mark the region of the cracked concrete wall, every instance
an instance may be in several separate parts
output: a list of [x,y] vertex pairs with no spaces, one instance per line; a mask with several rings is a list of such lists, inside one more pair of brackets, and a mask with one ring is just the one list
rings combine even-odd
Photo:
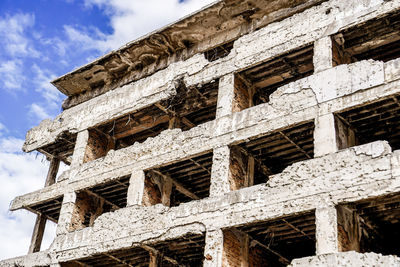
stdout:
[[328,254],[297,259],[293,260],[291,264],[287,267],[311,267],[344,266],[342,267],[349,266],[359,267],[368,266],[400,266],[400,258],[395,256],[384,256],[380,254],[372,253],[359,253],[352,251],[350,252],[345,252],[333,254]]
[[[275,218],[296,213],[315,211],[317,228],[316,256],[292,261],[292,266],[326,266],[330,264],[341,266],[381,263],[395,266],[400,261],[397,257],[374,254],[338,253],[343,248],[354,248],[357,244],[346,244],[341,227],[348,233],[354,234],[341,213],[334,208],[339,204],[400,192],[400,150],[392,152],[387,142],[380,141],[341,150],[354,142],[336,134],[344,131],[342,125],[335,125],[333,113],[378,99],[400,93],[400,58],[385,63],[371,60],[332,67],[331,58],[338,56],[329,52],[334,43],[330,42],[330,35],[361,22],[400,8],[399,1],[369,0],[353,1],[331,0],[243,36],[234,42],[234,48],[227,57],[209,63],[201,54],[174,63],[150,76],[111,91],[65,111],[53,121],[45,121],[28,133],[24,147],[27,152],[55,141],[58,135],[65,131],[79,133],[71,169],[64,173],[61,181],[43,189],[16,198],[11,205],[13,210],[44,202],[64,195],[56,238],[48,251],[0,262],[0,266],[12,266],[17,262],[25,266],[48,265],[89,256],[98,253],[178,238],[190,233],[206,235],[205,266],[223,266],[224,240],[221,229]],[[183,77],[187,86],[205,83],[220,78],[216,119],[183,132],[179,129],[167,130],[153,138],[116,151],[110,150],[105,156],[83,164],[84,153],[89,137],[88,128],[116,118],[175,95],[175,80]],[[306,121],[315,121],[314,142],[316,158],[291,164],[278,174],[270,176],[267,183],[232,191],[229,185],[231,175],[229,146]],[[207,150],[214,151],[211,179],[210,197],[182,204],[176,207],[167,207],[161,204],[145,207],[146,199],[155,200],[149,189],[156,186],[145,186],[145,170],[198,155]],[[234,73],[298,47],[314,43],[314,74],[282,86],[271,95],[268,103],[242,110],[247,100],[235,92]],[[107,212],[92,220],[93,226],[70,232],[77,191],[132,174],[128,194],[128,207],[112,212]],[[257,250],[248,253],[257,255]]]
[[[271,96],[271,101],[242,111],[231,114],[203,124],[184,132],[178,129],[164,131],[160,135],[153,138],[149,138],[144,142],[116,151],[112,150],[104,157],[87,163],[69,170],[69,177],[71,181],[70,188],[76,190],[92,186],[98,183],[106,182],[118,176],[129,175],[134,171],[147,169],[167,163],[177,161],[195,155],[204,151],[241,141],[298,123],[316,119],[344,109],[400,92],[400,80],[387,82],[369,89],[369,74],[361,71],[370,66],[376,66],[375,62],[363,61],[346,66],[340,66],[324,71],[312,76],[302,79],[303,83],[296,87],[290,84],[279,89]],[[314,96],[320,94],[315,92],[313,86],[316,82],[313,77],[318,81],[322,75],[326,79],[331,76],[339,77],[338,74],[332,74],[337,69],[343,67],[360,70],[352,76],[347,76],[346,84],[354,84],[353,80],[362,81],[365,87],[355,86],[354,92],[346,87],[345,92],[353,92],[345,95],[341,91],[341,86],[329,89],[344,97],[334,98],[320,104]],[[32,203],[36,203],[62,195],[63,187],[56,184],[44,189],[17,198],[13,201],[11,209],[17,209]],[[326,141],[326,133],[334,133],[334,128],[324,128],[320,134],[321,138],[321,144],[315,143],[316,149],[329,145]],[[379,68],[381,73],[377,76],[383,75],[384,68]],[[320,86],[316,86],[320,90],[325,90]]]
[[94,223],[93,227],[86,228],[78,231],[58,236],[49,250],[56,252],[60,260],[68,260],[118,248],[129,247],[134,243],[142,242],[149,243],[178,237],[188,232],[198,231],[203,232],[207,229],[223,228],[242,225],[257,221],[266,220],[290,214],[317,209],[321,203],[331,203],[336,204],[346,201],[354,201],[370,197],[397,192],[400,188],[399,177],[394,177],[392,170],[400,166],[392,166],[393,157],[398,158],[398,152],[391,152],[391,148],[384,142],[380,141],[352,148],[346,149],[334,154],[293,164],[285,169],[282,173],[272,176],[269,182],[237,191],[232,191],[224,196],[204,199],[200,201],[194,201],[170,208],[160,205],[148,207],[138,207],[134,206],[101,215]]
[[[358,23],[400,7],[398,1],[368,0],[349,2],[344,0],[336,1],[332,0],[306,10],[279,22],[270,24],[265,27],[239,38],[235,43],[232,52],[226,57],[213,62],[208,62],[201,53],[186,60],[170,64],[166,69],[157,72],[150,76],[111,91],[65,111],[53,120],[45,120],[37,127],[30,130],[27,134],[24,146],[24,151],[31,151],[53,142],[63,131],[77,132],[110,120],[169,97],[175,94],[174,83],[178,78],[183,77],[187,86],[202,84],[276,56],[282,53],[315,41],[352,25]],[[348,75],[347,69],[343,68],[343,74]],[[331,10],[329,14],[325,14],[327,9]],[[329,76],[331,80],[336,76]],[[337,78],[334,82],[341,82]],[[334,96],[329,94],[325,97]],[[397,74],[394,70],[393,75]]]

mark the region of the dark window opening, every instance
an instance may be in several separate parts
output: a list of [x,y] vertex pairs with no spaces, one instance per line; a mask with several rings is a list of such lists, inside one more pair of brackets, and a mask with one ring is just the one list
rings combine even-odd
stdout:
[[71,230],[76,230],[91,226],[92,226],[96,218],[97,218],[104,213],[117,210],[127,206],[127,195],[130,176],[126,176],[107,183],[101,184],[78,192],[71,224]]
[[227,266],[240,266],[246,263],[250,266],[287,266],[293,259],[298,258],[315,255],[315,216],[314,211],[294,216],[290,216],[263,222],[259,222],[239,227],[231,228],[224,230],[224,238],[223,263]]
[[285,129],[275,131],[267,135],[253,139],[245,143],[231,146],[230,163],[230,184],[231,190],[235,190],[253,185],[267,182],[270,176],[282,172],[285,168],[293,163],[313,158],[314,154],[313,152],[314,148],[313,140],[314,126],[313,121],[292,126]]
[[400,149],[400,95],[393,95],[383,99],[370,103],[355,107],[336,113],[336,126],[339,149],[347,148],[352,146],[364,144],[380,140],[385,140],[389,142],[393,150]]
[[203,266],[205,240],[204,235],[187,235],[178,239],[169,240],[153,244],[148,244],[141,246],[135,246],[130,248],[102,253],[85,258],[67,262],[61,263],[61,267],[84,266],[100,267],[117,266],[161,266],[165,267],[184,266],[198,267]]
[[358,202],[341,205],[337,207],[338,215],[338,230],[339,250],[346,251],[354,250],[362,253],[371,252],[380,253],[384,255],[393,255],[400,256],[400,249],[397,242],[400,238],[400,195],[396,194]]
[[233,48],[234,44],[234,41],[232,41],[213,48],[208,50],[205,52],[204,53],[205,58],[210,62],[212,62],[224,57],[228,56]]
[[169,99],[154,104],[150,106],[104,124],[90,130],[88,145],[86,149],[85,162],[90,161],[105,156],[110,149],[116,150],[130,146],[137,142],[143,142],[149,137],[154,137],[158,135],[163,131],[169,129],[179,128],[186,131],[203,123],[214,120],[216,115],[216,110],[218,90],[218,80],[200,86],[186,87],[182,80],[177,87],[177,94]]
[[400,12],[394,12],[381,17],[372,19],[368,21],[342,31],[332,36],[333,44],[333,65],[346,64],[368,59],[378,60],[386,62],[399,57],[400,55]]
[[182,203],[205,198],[209,196],[212,160],[213,152],[209,152],[204,154],[164,166],[145,171],[145,188],[142,202],[144,206],[149,206],[161,203],[167,206],[177,206]]
[[307,45],[307,46],[288,52],[255,66],[235,74],[235,90],[234,111],[240,111],[244,109],[264,103],[268,103],[270,95],[280,87],[289,83],[306,77],[312,75],[314,71],[313,60],[313,45]]

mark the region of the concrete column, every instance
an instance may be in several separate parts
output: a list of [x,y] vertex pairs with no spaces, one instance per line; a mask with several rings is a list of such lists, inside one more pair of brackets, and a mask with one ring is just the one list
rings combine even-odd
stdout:
[[28,253],[32,253],[40,251],[40,249],[43,238],[45,227],[47,220],[44,215],[37,215],[36,221],[34,227],[32,235],[31,242]]
[[333,253],[338,253],[338,240],[337,217],[337,211],[335,207],[329,206],[330,207],[317,208],[315,212],[316,236],[316,255],[326,254]]
[[[40,249],[42,242],[46,224],[47,220],[45,216],[39,214],[36,219],[31,239],[31,242],[28,253],[32,253],[40,251]],[[55,183],[56,182],[56,178],[59,167],[60,161],[58,158],[54,157],[50,160],[50,164],[45,183],[45,187],[49,186]]]
[[127,195],[127,206],[138,205],[142,205],[143,193],[144,191],[145,175],[144,171],[136,171],[131,174]]
[[54,157],[50,160],[50,165],[47,176],[45,184],[45,187],[53,184],[56,182],[56,178],[58,171],[60,163],[60,161],[58,158]]
[[229,176],[230,178],[230,149],[227,145],[222,147],[218,147],[213,150],[213,160],[211,174],[210,196],[220,196],[230,191]]
[[333,64],[332,55],[332,41],[330,36],[326,36],[318,40],[314,43],[314,55],[313,59],[314,67],[314,72],[316,73],[327,69],[332,68]]
[[335,119],[333,114],[325,114],[327,115],[318,116],[315,121],[314,138],[314,157],[318,157],[337,152],[338,150],[337,140],[336,136]]
[[78,133],[77,136],[76,142],[72,158],[71,167],[72,168],[76,167],[82,164],[84,160],[85,152],[89,137],[89,131],[87,130],[85,130]]
[[217,105],[216,118],[219,118],[227,115],[232,114],[233,103],[235,95],[234,74],[228,74],[220,78],[219,83],[218,96]]
[[56,235],[67,234],[70,230],[71,221],[73,216],[75,206],[76,198],[77,196],[75,192],[68,192],[64,194],[64,196],[61,208],[57,227],[56,231]]
[[222,267],[223,245],[224,241],[223,236],[223,231],[220,229],[217,230],[209,231],[206,232],[205,240],[204,259],[204,261],[203,266],[208,267]]

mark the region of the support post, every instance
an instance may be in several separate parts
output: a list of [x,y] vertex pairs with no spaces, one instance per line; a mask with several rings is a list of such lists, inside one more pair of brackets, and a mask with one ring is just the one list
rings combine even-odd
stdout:
[[36,221],[34,227],[30,245],[28,253],[34,253],[40,251],[40,249],[43,238],[45,227],[47,220],[45,216],[43,215],[37,215]]
[[227,115],[232,114],[233,106],[233,102],[235,95],[234,74],[228,74],[220,78],[219,83],[218,97],[217,104],[216,118],[219,118]]
[[89,131],[87,130],[85,130],[78,133],[77,136],[76,142],[72,158],[71,167],[72,168],[76,167],[80,165],[84,162],[84,158],[87,144],[88,143],[89,135]]
[[65,234],[69,232],[71,227],[72,219],[74,211],[76,199],[77,196],[75,192],[68,192],[64,194],[63,200],[61,208],[57,227],[56,231],[56,235],[60,235]]
[[318,40],[314,43],[314,55],[313,59],[314,67],[314,72],[316,73],[327,69],[332,68],[333,64],[332,53],[332,41],[330,36],[326,36]]
[[130,178],[127,196],[127,206],[138,205],[142,205],[143,193],[144,191],[145,175],[144,171],[136,171],[134,172],[133,172]]
[[[40,251],[40,249],[42,242],[44,234],[46,224],[47,220],[45,216],[41,214],[37,215],[31,239],[31,241],[28,253],[32,253]],[[56,182],[56,178],[59,167],[60,162],[59,158],[55,157],[51,157],[50,164],[45,183],[45,187],[49,186],[55,183]]]
[[331,206],[321,208],[317,208],[315,212],[316,236],[316,253],[317,255],[333,253],[338,253],[338,240],[337,217],[337,211],[335,207]]
[[314,157],[318,157],[337,152],[338,148],[336,135],[335,120],[334,115],[331,113],[323,115],[317,117],[315,121],[314,140]]
[[222,147],[214,148],[213,155],[213,160],[211,174],[210,196],[220,196],[230,191],[229,177],[230,175],[230,149],[227,145]]
[[208,231],[207,230],[205,238],[204,261],[203,266],[208,267],[222,267],[222,263],[223,245],[224,241],[223,240],[223,232],[220,228],[216,230]]
[[55,183],[56,182],[56,178],[59,168],[60,163],[60,159],[56,157],[52,157],[50,161],[50,166],[47,175],[45,183],[45,187],[49,186]]

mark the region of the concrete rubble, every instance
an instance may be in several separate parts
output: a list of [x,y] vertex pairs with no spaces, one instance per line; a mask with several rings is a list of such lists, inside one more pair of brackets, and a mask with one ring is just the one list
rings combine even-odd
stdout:
[[[325,1],[312,0],[246,1],[221,0],[177,22],[133,42],[83,67],[55,80],[53,84],[68,97],[63,105],[64,111],[53,120],[46,120],[28,132],[23,150],[27,152],[38,150],[50,160],[50,166],[45,188],[14,198],[10,210],[26,209],[38,214],[28,255],[1,261],[0,266],[349,266],[400,266],[400,149],[400,2],[395,0]],[[39,250],[46,220],[57,223],[57,235],[48,250]],[[60,161],[71,166],[56,179]]]

